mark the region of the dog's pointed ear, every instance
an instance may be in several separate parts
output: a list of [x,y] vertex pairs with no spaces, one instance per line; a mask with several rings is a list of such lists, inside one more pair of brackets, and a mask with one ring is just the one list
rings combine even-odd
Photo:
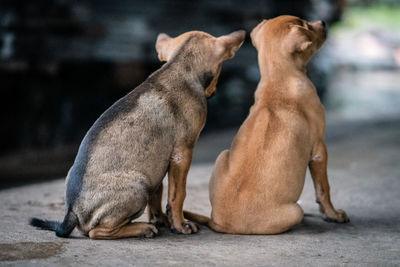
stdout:
[[294,47],[292,48],[292,52],[303,52],[307,50],[312,44],[312,32],[302,26],[296,25],[290,25],[291,29],[294,33]]
[[168,61],[170,56],[171,51],[169,46],[170,42],[173,38],[164,33],[160,33],[157,38],[156,43],[156,50],[158,54],[158,57],[160,61]]
[[256,43],[258,42],[256,42],[258,35],[259,32],[262,27],[267,21],[265,18],[262,22],[261,22],[251,31],[250,35],[252,43],[255,48],[257,48]]
[[246,33],[244,30],[240,30],[231,33],[227,35],[224,35],[218,38],[217,37],[218,52],[223,54],[223,58],[227,59],[232,58],[235,54],[236,51],[240,48],[243,43],[245,39]]
[[312,42],[310,41],[305,41],[301,43],[296,46],[297,51],[299,52],[303,52],[307,50],[312,44]]

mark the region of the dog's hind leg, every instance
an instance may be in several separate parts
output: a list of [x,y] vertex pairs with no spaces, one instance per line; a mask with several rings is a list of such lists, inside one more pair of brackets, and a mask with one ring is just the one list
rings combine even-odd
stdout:
[[[91,205],[93,211],[90,213],[91,217],[85,225],[84,232],[92,239],[114,239],[132,237],[152,237],[159,232],[154,225],[143,222],[132,222],[132,220],[140,217],[143,213],[148,202],[148,185],[146,181],[145,176],[138,173],[126,173],[116,176],[122,186],[115,185],[111,190],[107,188],[96,188],[103,189],[102,196],[97,198]],[[88,195],[87,199],[92,196]]]
[[161,201],[162,203],[163,184],[161,183],[158,188],[154,193],[150,195],[148,205],[148,215],[149,221],[150,223],[155,225],[156,226],[167,226],[168,228],[169,224],[168,217],[162,212]]
[[271,221],[273,226],[270,231],[272,231],[268,234],[273,234],[285,232],[291,228],[295,225],[299,224],[303,219],[304,215],[303,209],[296,203],[292,203],[290,204],[286,204],[281,206],[276,210],[276,214],[272,216]]
[[142,222],[135,222],[131,223],[130,221],[126,222],[126,220],[122,225],[112,228],[104,226],[99,226],[93,229],[89,233],[89,237],[92,239],[115,239],[133,237],[145,237],[147,238],[154,237],[158,232],[157,228],[151,224]]
[[246,225],[240,225],[244,228],[238,228],[232,233],[253,234],[278,234],[287,231],[295,225],[300,223],[303,219],[304,214],[302,208],[296,203],[290,203],[277,206],[272,209],[267,209],[264,213],[262,212],[249,219]]

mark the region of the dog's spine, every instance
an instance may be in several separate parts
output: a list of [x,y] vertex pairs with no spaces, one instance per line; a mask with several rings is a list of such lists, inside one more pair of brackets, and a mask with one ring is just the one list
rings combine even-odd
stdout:
[[44,220],[36,218],[31,218],[29,224],[35,227],[37,227],[43,230],[47,230],[54,231],[58,237],[63,237],[65,238],[69,236],[78,223],[78,219],[76,215],[71,211],[69,211],[64,218],[63,222],[62,223],[54,221]]

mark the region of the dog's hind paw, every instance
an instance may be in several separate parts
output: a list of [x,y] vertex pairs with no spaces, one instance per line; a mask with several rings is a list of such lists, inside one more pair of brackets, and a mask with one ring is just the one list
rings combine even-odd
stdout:
[[171,226],[171,232],[178,234],[190,234],[197,233],[199,229],[199,227],[195,223],[188,221],[184,221],[183,223],[182,221],[181,227],[177,227]]
[[159,234],[157,233],[159,232],[157,228],[153,225],[149,224],[149,226],[145,229],[143,231],[142,236],[146,238],[152,238]]

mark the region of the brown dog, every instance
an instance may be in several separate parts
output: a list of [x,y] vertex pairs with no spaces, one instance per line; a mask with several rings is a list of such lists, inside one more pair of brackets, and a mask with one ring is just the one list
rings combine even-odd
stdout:
[[[154,73],[134,90],[118,101],[105,111],[89,130],[82,142],[74,163],[68,174],[66,184],[66,214],[62,223],[32,218],[31,225],[56,232],[57,236],[67,237],[75,227],[93,239],[111,239],[138,236],[152,237],[159,231],[153,224],[168,223],[174,232],[188,234],[197,232],[197,226],[193,223],[184,220],[182,208],[186,193],[185,188],[187,174],[190,166],[193,148],[205,123],[207,110],[206,99],[214,93],[222,62],[232,57],[244,41],[245,31],[239,31],[217,38],[203,32],[193,31],[171,38],[165,34],[160,34],[157,40],[156,47],[160,59],[167,62],[163,67]],[[161,211],[162,179],[168,171],[168,196],[167,217]],[[142,214],[147,204],[149,208],[149,217],[151,224],[140,222],[131,222]]]
[[307,166],[310,168],[316,192],[317,202],[320,206],[320,211],[325,219],[341,223],[350,221],[343,210],[335,210],[331,202],[327,174],[327,151],[324,143],[325,125],[324,109],[316,93],[316,89],[306,75],[306,65],[312,55],[319,49],[326,39],[326,30],[324,22],[308,22],[293,16],[279,16],[279,17],[261,22],[251,33],[253,45],[257,48],[261,79],[255,93],[255,102],[233,141],[231,149],[223,151],[216,160],[209,187],[212,210],[211,219],[185,211],[185,217],[206,225],[218,232],[241,234],[275,234],[285,231],[302,220],[304,211],[297,203],[303,188]]

